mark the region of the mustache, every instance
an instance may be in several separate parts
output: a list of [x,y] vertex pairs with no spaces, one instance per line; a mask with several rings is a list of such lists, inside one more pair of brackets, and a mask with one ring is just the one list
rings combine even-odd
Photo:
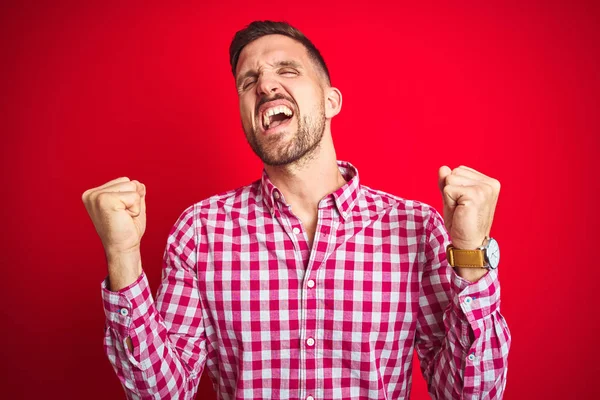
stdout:
[[289,101],[296,109],[296,104],[291,98],[284,95],[280,93],[278,93],[271,97],[261,97],[256,106],[255,111],[255,115],[258,115],[258,111],[261,106],[266,103],[271,101],[280,100],[285,100]]

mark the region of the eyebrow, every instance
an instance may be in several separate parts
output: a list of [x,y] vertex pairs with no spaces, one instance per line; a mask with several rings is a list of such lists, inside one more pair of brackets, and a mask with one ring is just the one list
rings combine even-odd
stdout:
[[[273,64],[275,68],[288,67],[296,68],[298,69],[302,69],[301,64],[295,61],[291,60],[282,60],[276,62]],[[239,87],[244,80],[249,77],[258,76],[258,73],[254,70],[248,70],[243,74],[239,76],[236,80],[236,86]]]

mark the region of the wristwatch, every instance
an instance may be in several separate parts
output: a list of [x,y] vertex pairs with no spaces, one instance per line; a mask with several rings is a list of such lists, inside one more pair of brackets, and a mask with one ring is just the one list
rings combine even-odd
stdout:
[[499,246],[496,240],[492,238],[486,238],[483,245],[474,250],[466,250],[454,248],[451,243],[446,250],[447,260],[452,267],[476,268],[495,269],[498,267],[500,256],[500,251]]

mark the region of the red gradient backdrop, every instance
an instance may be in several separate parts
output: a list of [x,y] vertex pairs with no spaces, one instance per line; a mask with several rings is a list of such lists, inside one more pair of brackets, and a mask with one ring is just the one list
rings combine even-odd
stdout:
[[[183,209],[207,196],[249,183],[260,176],[261,165],[245,141],[240,124],[236,93],[228,62],[228,45],[235,31],[255,19],[285,19],[302,29],[320,48],[329,65],[334,85],[344,94],[343,110],[332,123],[338,158],[352,161],[360,170],[362,183],[408,198],[420,199],[441,209],[436,173],[440,164],[466,164],[501,180],[503,187],[492,233],[502,245],[503,312],[513,333],[506,399],[598,399],[598,300],[597,213],[599,128],[599,9],[595,2],[460,2],[416,4],[269,1],[157,4],[132,1],[39,2],[3,3],[0,18],[0,111],[2,139],[2,277],[1,337],[2,399],[116,399],[125,397],[102,348],[104,320],[99,285],[106,272],[102,248],[79,197],[84,190],[121,175],[141,180],[148,188],[148,228],[143,243],[143,262],[152,286],[156,291],[167,233]],[[412,399],[427,399],[425,384],[416,369]],[[204,378],[197,398],[214,399],[211,384]]]

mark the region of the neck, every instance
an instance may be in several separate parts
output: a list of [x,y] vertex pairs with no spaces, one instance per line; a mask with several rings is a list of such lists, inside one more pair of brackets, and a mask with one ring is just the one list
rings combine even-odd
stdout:
[[292,164],[281,166],[271,166],[265,165],[265,169],[271,181],[283,194],[288,204],[292,206],[293,212],[297,215],[316,215],[319,201],[327,195],[338,189],[346,183],[337,166],[336,155],[330,131],[326,130],[319,146],[310,154]]

